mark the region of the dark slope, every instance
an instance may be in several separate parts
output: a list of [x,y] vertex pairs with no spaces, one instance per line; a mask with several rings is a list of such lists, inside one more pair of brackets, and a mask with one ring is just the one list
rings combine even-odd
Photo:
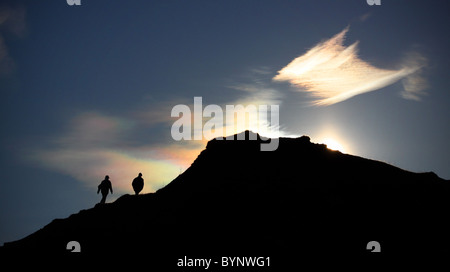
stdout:
[[231,256],[285,254],[315,254],[366,253],[366,244],[373,240],[380,242],[383,253],[395,253],[448,251],[445,245],[450,241],[448,233],[449,225],[447,218],[450,205],[449,197],[450,189],[448,181],[441,179],[433,173],[412,173],[384,163],[328,150],[324,145],[310,143],[306,136],[295,139],[281,137],[278,150],[271,152],[260,152],[260,140],[230,141],[212,140],[188,169],[165,187],[153,194],[137,196],[124,195],[115,202],[79,212],[66,219],[57,219],[39,231],[21,240],[7,244],[2,248],[2,252],[20,252],[37,250],[42,253],[65,253],[66,242],[74,240],[79,241],[84,254],[133,254],[137,252],[147,254],[152,262],[167,262],[176,266],[176,258],[188,255],[199,258],[206,255]]

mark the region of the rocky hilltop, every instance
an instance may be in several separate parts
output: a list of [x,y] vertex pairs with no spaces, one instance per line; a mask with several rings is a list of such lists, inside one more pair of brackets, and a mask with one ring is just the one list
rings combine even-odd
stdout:
[[98,205],[93,208],[81,211],[65,219],[56,219],[40,230],[19,241],[8,243],[1,249],[2,253],[36,252],[54,254],[67,254],[66,246],[69,241],[79,241],[82,255],[114,254],[123,255],[145,254],[150,263],[168,263],[175,267],[177,258],[187,256],[284,256],[288,262],[287,256],[302,254],[367,254],[366,245],[371,241],[379,241],[383,253],[433,252],[448,251],[446,244],[450,241],[448,231],[450,224],[447,219],[450,205],[449,195],[450,191],[449,181],[441,179],[433,173],[412,173],[385,163],[329,150],[325,145],[311,143],[309,137],[291,138],[280,138],[278,150],[270,152],[260,152],[260,144],[263,140],[257,134],[257,140],[211,140],[190,167],[165,187],[154,193],[136,196],[124,195],[111,204]]

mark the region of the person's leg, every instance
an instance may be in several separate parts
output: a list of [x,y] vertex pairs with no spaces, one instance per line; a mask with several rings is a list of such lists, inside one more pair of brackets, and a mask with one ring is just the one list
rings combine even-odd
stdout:
[[102,192],[102,200],[101,198],[100,204],[105,204],[107,194],[103,194]]

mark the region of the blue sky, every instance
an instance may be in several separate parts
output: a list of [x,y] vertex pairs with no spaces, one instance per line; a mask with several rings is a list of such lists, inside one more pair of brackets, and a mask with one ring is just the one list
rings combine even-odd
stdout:
[[[280,135],[291,136],[309,135],[313,142],[335,141],[341,145],[344,152],[383,161],[414,172],[432,171],[450,180],[450,127],[450,78],[447,74],[450,67],[449,4],[444,1],[382,1],[382,6],[368,6],[365,0],[255,1],[167,1],[81,0],[82,6],[68,6],[65,0],[43,1],[19,1],[1,1],[0,8],[0,79],[2,132],[0,136],[0,243],[22,238],[53,220],[93,206],[101,200],[95,189],[106,174],[110,175],[115,191],[106,201],[111,201],[125,193],[132,193],[131,181],[141,171],[146,182],[143,192],[151,192],[166,184],[188,167],[205,145],[206,141],[174,141],[169,133],[175,119],[169,115],[176,104],[192,105],[195,96],[201,96],[204,104],[279,104]],[[312,69],[301,72],[306,65]]]

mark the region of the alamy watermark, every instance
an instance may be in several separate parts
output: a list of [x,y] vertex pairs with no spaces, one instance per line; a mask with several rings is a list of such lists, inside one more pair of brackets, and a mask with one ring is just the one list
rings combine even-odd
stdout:
[[[76,5],[81,5],[81,0],[66,0],[67,4],[71,6]],[[381,5],[381,0],[366,0],[367,4],[372,6],[373,5]]]
[[381,0],[366,0],[367,4],[371,6],[376,5],[381,5]]
[[70,252],[81,252],[81,247],[79,242],[77,241],[72,241],[68,242],[66,246],[66,250],[68,250]]
[[[224,137],[224,135],[232,135],[236,132],[241,132],[250,128],[258,129],[258,131],[265,131],[277,135],[279,131],[279,105],[226,105],[225,112],[219,105],[211,104],[203,108],[202,97],[194,97],[193,115],[189,106],[182,104],[177,105],[172,108],[171,117],[180,118],[174,122],[171,129],[172,138],[177,141],[184,140],[202,140],[204,136],[208,140],[215,138],[219,140],[234,140],[233,136]],[[273,138],[261,143],[260,151],[273,151],[277,149],[279,140],[278,138]],[[239,133],[236,140],[245,140],[245,133]],[[257,140],[256,134],[249,134],[249,140]],[[209,118],[203,125],[203,118]],[[192,121],[193,123],[193,131],[192,128]]]
[[79,5],[77,6],[81,5],[81,0],[66,0],[67,4],[71,6],[75,5]]
[[370,250],[370,252],[381,252],[381,246],[379,242],[377,241],[372,241],[368,242],[368,243],[366,247],[367,250]]

